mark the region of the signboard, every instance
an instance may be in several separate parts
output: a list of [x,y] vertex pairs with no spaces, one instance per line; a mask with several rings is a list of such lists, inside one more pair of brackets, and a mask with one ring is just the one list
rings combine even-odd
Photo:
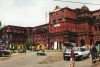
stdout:
[[60,24],[55,24],[54,27],[56,27],[60,26]]

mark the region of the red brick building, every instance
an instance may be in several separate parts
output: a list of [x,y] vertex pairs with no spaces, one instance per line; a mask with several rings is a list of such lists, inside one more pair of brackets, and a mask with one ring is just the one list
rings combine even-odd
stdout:
[[42,43],[46,45],[49,43],[48,40],[49,31],[48,30],[49,26],[48,28],[49,25],[48,24],[44,24],[44,25],[37,26],[33,28],[33,35],[34,39],[33,37],[35,43]]
[[72,9],[67,7],[61,8],[57,6],[54,11],[49,13],[49,23],[47,24],[42,25],[34,27],[23,27],[11,26],[7,26],[3,28],[5,29],[2,29],[2,38],[5,38],[7,41],[7,37],[9,41],[7,42],[22,43],[23,43],[27,41],[27,40],[32,41],[36,42],[34,43],[39,43],[48,44],[48,48],[51,49],[61,49],[63,45],[64,42],[70,42],[78,44],[75,46],[83,46],[88,44],[90,45],[98,41],[100,41],[100,8],[99,10],[91,11],[85,6],[81,7],[83,8]]
[[95,41],[93,42],[100,41],[100,8],[99,10],[93,11],[93,15],[94,23],[92,30],[94,35],[93,39]]
[[27,35],[28,33],[27,41],[34,41],[34,33],[33,29],[35,28],[32,27],[27,27]]
[[58,8],[57,9],[58,5],[55,10],[49,14],[50,21],[49,22],[49,27],[50,39],[49,43],[51,46],[49,47],[54,48],[54,45],[56,42],[57,46],[56,44],[57,48],[56,46],[57,49],[61,48],[62,44],[65,42],[70,42],[77,43],[77,46],[83,46],[87,44],[92,44],[93,42],[100,41],[100,29],[99,31],[100,27],[99,28],[100,20],[100,10],[92,11],[91,11],[85,6],[84,5],[81,9],[77,8],[79,9],[71,9],[67,7],[63,8]]
[[28,41],[34,41],[36,43],[42,43],[46,45],[48,44],[48,35],[49,33],[48,28],[48,24],[43,24],[45,25],[42,25],[34,27],[22,27],[9,25],[3,28],[0,32],[0,39],[2,39],[3,40],[5,44],[11,44],[12,43],[16,45],[17,44],[23,44]]
[[5,27],[1,30],[1,38],[4,42],[6,44],[11,44],[9,43],[17,44],[21,44],[26,42],[27,40],[28,35],[27,32],[27,28],[24,27],[14,26],[9,25]]

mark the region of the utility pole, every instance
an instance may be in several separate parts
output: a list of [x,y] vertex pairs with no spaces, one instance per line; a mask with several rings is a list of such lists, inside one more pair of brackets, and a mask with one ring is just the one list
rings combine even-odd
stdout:
[[45,23],[47,23],[47,13],[46,11],[45,18]]

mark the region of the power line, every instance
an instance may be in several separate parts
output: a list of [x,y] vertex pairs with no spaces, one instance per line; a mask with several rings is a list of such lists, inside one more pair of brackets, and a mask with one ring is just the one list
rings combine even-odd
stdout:
[[75,3],[85,4],[92,5],[100,5],[100,4],[89,3],[77,2],[64,0],[53,0],[56,1],[66,2]]

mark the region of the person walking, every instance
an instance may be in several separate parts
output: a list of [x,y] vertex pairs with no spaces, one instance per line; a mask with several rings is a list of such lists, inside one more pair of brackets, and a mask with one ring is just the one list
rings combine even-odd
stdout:
[[96,61],[97,53],[96,44],[94,44],[92,48],[91,47],[91,51],[92,61],[94,64]]
[[75,58],[75,54],[74,51],[73,46],[71,46],[71,50],[70,59],[70,67],[75,67],[75,60],[74,62]]

